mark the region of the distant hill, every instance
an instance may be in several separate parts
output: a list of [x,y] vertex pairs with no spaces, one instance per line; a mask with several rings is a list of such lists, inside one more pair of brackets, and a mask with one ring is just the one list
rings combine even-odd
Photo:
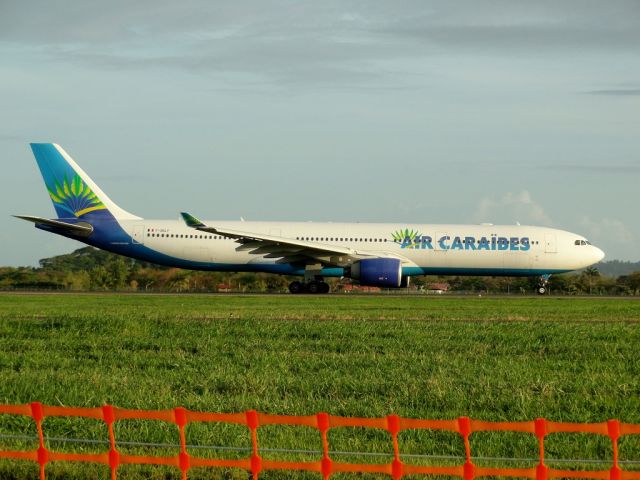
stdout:
[[103,266],[116,259],[121,258],[131,266],[135,265],[143,268],[150,267],[162,270],[169,268],[141,261],[127,258],[102,250],[89,246],[75,250],[69,254],[58,255],[50,258],[42,259],[39,262],[41,269],[48,271],[73,272],[84,271],[88,271],[99,266]]
[[602,275],[610,276],[614,277],[618,277],[622,275],[628,275],[634,272],[640,271],[640,262],[635,262],[615,260],[610,260],[612,261],[607,261],[596,264],[595,267]]

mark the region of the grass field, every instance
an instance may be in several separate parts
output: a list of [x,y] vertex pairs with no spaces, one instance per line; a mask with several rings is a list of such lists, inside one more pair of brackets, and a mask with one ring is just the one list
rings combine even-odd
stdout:
[[[4,295],[0,295],[0,403],[27,403],[35,400],[54,405],[99,406],[108,403],[127,408],[160,409],[182,406],[195,410],[230,412],[254,409],[270,413],[310,414],[322,411],[347,416],[382,416],[391,413],[418,418],[455,418],[463,415],[488,420],[529,420],[539,416],[558,421],[592,422],[613,418],[640,424],[640,301],[620,299],[517,298],[238,296],[48,295]],[[532,435],[503,433],[472,435],[475,456],[535,457],[538,448]],[[609,439],[589,435],[555,435],[547,439],[548,456],[558,458],[611,458]],[[402,452],[462,456],[462,443],[455,434],[426,432],[401,434]],[[330,433],[331,447],[336,450],[390,452],[387,433],[347,429]],[[262,447],[320,449],[318,433],[297,428],[267,427],[259,430]],[[220,426],[189,427],[189,443],[247,447],[250,443],[245,429]],[[175,426],[131,421],[117,424],[118,439],[177,443]],[[59,419],[45,420],[46,435],[106,439],[106,430],[100,422]],[[47,466],[48,478],[107,478],[108,471],[101,467],[59,464]],[[0,478],[35,478],[37,470],[33,464],[0,461]],[[179,478],[177,470],[122,467],[120,478]],[[0,417],[0,434],[36,432],[30,420],[6,416]],[[640,460],[640,440],[626,438],[621,443],[621,459]],[[104,451],[108,447],[50,443],[51,448],[70,451]],[[244,474],[208,470],[201,478],[244,478]],[[33,447],[30,441],[1,439],[3,448]],[[307,474],[265,473],[265,478],[318,478]],[[202,451],[198,454],[237,457],[247,453]],[[301,459],[301,455],[265,453],[265,457]],[[155,454],[174,454],[178,451],[156,448],[145,452]],[[363,461],[359,456],[346,456],[342,461]],[[368,461],[388,462],[388,458],[364,458]]]

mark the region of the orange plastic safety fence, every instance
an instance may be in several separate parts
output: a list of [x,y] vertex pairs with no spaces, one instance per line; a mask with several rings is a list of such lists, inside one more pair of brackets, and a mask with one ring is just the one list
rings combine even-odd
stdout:
[[[244,469],[252,473],[254,480],[265,470],[296,470],[318,472],[326,480],[336,472],[362,472],[386,474],[397,480],[406,475],[449,475],[471,480],[477,477],[505,476],[545,480],[555,478],[580,478],[602,480],[640,480],[640,472],[627,471],[620,468],[618,457],[618,439],[624,435],[640,434],[640,425],[624,423],[615,420],[599,423],[562,423],[539,419],[523,422],[488,422],[463,417],[453,420],[432,420],[403,418],[395,415],[379,418],[362,418],[334,416],[324,413],[308,416],[269,415],[251,410],[243,413],[216,413],[194,412],[180,407],[170,410],[151,411],[122,409],[108,405],[98,408],[80,408],[48,406],[36,402],[23,405],[0,405],[0,414],[21,415],[33,418],[37,427],[39,447],[32,451],[12,451],[0,450],[0,457],[34,461],[40,465],[40,479],[45,480],[46,466],[50,461],[91,462],[110,466],[112,480],[116,480],[119,466],[130,464],[146,464],[172,466],[182,471],[182,478],[186,480],[190,469],[196,467],[228,467]],[[607,470],[560,470],[547,467],[545,463],[544,444],[547,434],[560,433],[587,433],[608,436],[612,442],[613,452],[612,467]],[[502,431],[524,432],[536,435],[539,445],[539,462],[535,468],[486,468],[473,465],[469,438],[473,432]],[[108,428],[110,447],[108,452],[97,454],[62,453],[49,450],[45,446],[42,422],[45,417],[86,417],[104,421]],[[465,463],[457,466],[431,466],[409,465],[402,462],[397,436],[401,431],[417,429],[443,430],[457,433],[462,437],[465,448]],[[193,456],[187,450],[185,425],[196,422],[220,422],[244,425],[251,431],[252,455],[243,459],[215,459]],[[169,457],[124,455],[117,450],[113,423],[125,419],[153,420],[174,423],[179,430],[180,454]],[[340,463],[331,459],[328,438],[328,430],[341,427],[360,427],[386,430],[392,436],[393,460],[387,464]],[[302,462],[263,460],[259,453],[258,428],[267,425],[287,425],[311,427],[318,430],[322,440],[323,453],[321,461]]]

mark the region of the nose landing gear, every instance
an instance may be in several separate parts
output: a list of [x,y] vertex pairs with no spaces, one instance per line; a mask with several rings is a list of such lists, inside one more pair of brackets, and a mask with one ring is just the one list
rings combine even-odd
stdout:
[[540,276],[538,283],[537,292],[538,295],[544,295],[548,292],[548,288],[549,280],[551,275],[548,274]]

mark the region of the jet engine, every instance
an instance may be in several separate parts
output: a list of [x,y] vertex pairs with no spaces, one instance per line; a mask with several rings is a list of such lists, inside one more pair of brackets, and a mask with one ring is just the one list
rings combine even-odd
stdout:
[[372,259],[364,259],[354,263],[351,267],[347,275],[354,279],[358,280],[361,285],[368,286],[374,286],[388,288],[400,288],[403,282],[401,263],[400,259],[386,258],[374,258]]

